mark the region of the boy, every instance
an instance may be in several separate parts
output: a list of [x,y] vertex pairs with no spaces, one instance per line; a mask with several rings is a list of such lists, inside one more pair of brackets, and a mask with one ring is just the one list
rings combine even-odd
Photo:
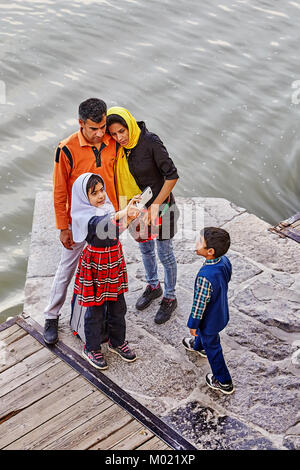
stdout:
[[230,237],[227,231],[220,228],[210,227],[206,227],[200,233],[200,239],[196,244],[196,253],[206,259],[198,273],[195,281],[193,305],[187,325],[193,338],[184,338],[182,342],[185,348],[190,351],[193,351],[208,359],[212,372],[206,375],[206,382],[209,387],[213,389],[218,390],[225,394],[232,394],[234,390],[231,377],[225,363],[221,346],[219,332],[224,329],[229,320],[228,301],[227,297],[228,283],[230,281],[232,269],[230,261],[224,254],[228,251],[230,244]]

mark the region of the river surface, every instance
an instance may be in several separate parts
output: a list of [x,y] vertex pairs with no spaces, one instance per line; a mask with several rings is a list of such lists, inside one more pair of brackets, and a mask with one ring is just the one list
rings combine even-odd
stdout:
[[35,195],[38,190],[51,190],[54,149],[59,141],[77,130],[77,112],[79,103],[90,96],[104,99],[108,106],[119,105],[127,107],[138,120],[144,120],[150,130],[157,133],[165,143],[179,171],[180,178],[174,195],[224,197],[269,222],[275,224],[299,211],[300,97],[299,27],[300,19],[300,1],[256,0],[211,0],[207,2],[198,0],[0,0],[0,7],[0,220],[1,247],[0,260],[0,321],[22,312],[22,306]]

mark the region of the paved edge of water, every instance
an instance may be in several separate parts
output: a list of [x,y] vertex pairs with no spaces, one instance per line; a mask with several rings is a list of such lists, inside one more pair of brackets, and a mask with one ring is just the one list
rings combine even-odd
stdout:
[[[299,426],[296,415],[299,384],[300,344],[299,334],[300,274],[300,245],[293,240],[283,239],[268,231],[269,224],[223,198],[190,198],[176,197],[180,210],[179,231],[173,242],[178,264],[178,278],[177,287],[178,307],[166,325],[156,325],[153,320],[160,299],[142,313],[135,309],[135,301],[146,285],[140,254],[136,243],[129,236],[122,239],[128,272],[130,290],[127,295],[127,337],[139,358],[135,363],[125,364],[103,346],[109,365],[106,375],[153,412],[157,414],[200,449],[300,449]],[[200,221],[207,225],[223,227],[229,231],[232,242],[228,255],[233,265],[233,274],[229,290],[230,322],[221,335],[224,352],[236,389],[234,394],[227,397],[209,389],[205,384],[205,375],[210,369],[206,360],[186,351],[181,343],[183,337],[188,335],[186,324],[192,302],[194,279],[202,261],[193,252]],[[55,226],[51,191],[43,191],[36,194],[30,249],[25,287],[24,312],[43,325],[43,314],[60,254],[60,244]],[[70,303],[73,287],[71,283],[61,315],[59,326],[60,339],[79,353],[83,344],[72,335],[69,326]],[[160,278],[163,282],[163,268],[159,266]]]

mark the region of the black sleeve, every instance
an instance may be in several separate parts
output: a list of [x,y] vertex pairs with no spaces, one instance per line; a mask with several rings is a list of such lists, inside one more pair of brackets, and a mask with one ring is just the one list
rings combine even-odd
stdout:
[[153,158],[160,172],[167,180],[178,179],[179,177],[175,166],[172,159],[171,159],[167,150],[163,143],[157,135],[151,134]]

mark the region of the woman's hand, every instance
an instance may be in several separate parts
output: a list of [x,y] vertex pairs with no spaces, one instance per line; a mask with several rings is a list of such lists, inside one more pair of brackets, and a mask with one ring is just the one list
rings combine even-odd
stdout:
[[143,223],[146,225],[150,225],[150,224],[154,226],[157,224],[157,219],[159,212],[159,204],[155,204],[153,203],[147,210],[144,215],[142,219]]
[[127,217],[131,219],[136,219],[140,213],[140,210],[136,207],[136,203],[140,201],[140,195],[136,196],[134,196],[130,201],[126,208]]

